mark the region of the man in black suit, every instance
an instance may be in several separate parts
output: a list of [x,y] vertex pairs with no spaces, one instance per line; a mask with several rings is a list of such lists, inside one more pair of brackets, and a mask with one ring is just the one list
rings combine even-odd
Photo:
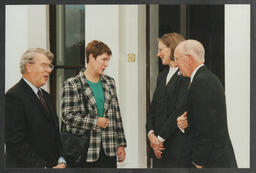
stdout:
[[49,94],[41,88],[48,81],[50,73],[53,69],[53,65],[51,63],[54,55],[49,51],[39,48],[30,48],[23,55],[20,62],[20,71],[22,75],[22,79],[10,89],[9,89],[5,95],[6,114],[5,115],[5,132],[6,154],[6,167],[11,168],[15,168],[19,167],[26,168],[66,168],[66,163],[62,156],[61,158],[62,149],[59,136],[58,119]]
[[221,83],[217,76],[210,72],[204,64],[205,59],[204,58],[205,51],[203,45],[199,42],[195,40],[187,40],[178,44],[175,50],[174,55],[176,65],[180,70],[183,76],[190,77],[190,81],[187,105],[189,109],[183,114],[187,114],[189,127],[189,136],[192,153],[192,162],[196,168],[200,168],[204,167],[211,168],[215,167],[230,168],[236,168],[237,166],[235,156],[228,131],[226,109],[225,93]]
[[178,168],[191,167],[191,163],[190,156],[189,147],[187,144],[187,139],[186,133],[182,132],[183,129],[187,127],[187,123],[186,116],[181,117],[184,121],[179,121],[180,130],[177,125],[177,117],[185,111],[185,106],[188,90],[187,90],[189,79],[184,77],[179,73],[178,68],[174,67],[175,63],[173,59],[173,53],[175,48],[178,43],[184,40],[183,36],[177,33],[169,33],[165,34],[158,39],[158,56],[161,60],[163,65],[169,65],[169,69],[162,72],[158,75],[155,92],[152,101],[150,105],[150,109],[147,115],[146,129],[151,148],[151,157],[153,157],[153,168]]

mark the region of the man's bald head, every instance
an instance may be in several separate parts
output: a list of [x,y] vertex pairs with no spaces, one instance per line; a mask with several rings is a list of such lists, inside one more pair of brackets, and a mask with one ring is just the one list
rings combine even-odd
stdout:
[[205,50],[203,46],[199,41],[195,40],[186,40],[181,42],[180,42],[176,48],[177,49],[181,49],[181,50],[184,54],[188,54],[193,56],[198,62],[203,63],[205,62],[205,57],[204,59],[205,54]]
[[175,66],[177,66],[182,74],[182,75],[190,78],[193,72],[199,65],[204,63],[205,59],[204,60],[205,51],[203,46],[199,41],[193,40],[187,40],[180,42],[177,46],[174,52]]

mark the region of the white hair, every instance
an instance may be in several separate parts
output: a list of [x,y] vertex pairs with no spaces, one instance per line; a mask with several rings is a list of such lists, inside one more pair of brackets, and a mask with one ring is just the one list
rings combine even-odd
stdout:
[[40,48],[31,48],[27,49],[25,53],[22,56],[20,62],[20,70],[21,74],[24,74],[25,72],[27,62],[28,63],[34,63],[34,58],[38,52],[39,53],[42,54],[48,57],[49,60],[52,61],[54,56],[50,51]]
[[191,40],[186,40],[179,43],[177,47],[181,48],[182,49],[184,54],[188,54],[193,56],[196,60],[202,63],[206,62],[205,61],[205,50],[203,46],[199,41],[190,39]]

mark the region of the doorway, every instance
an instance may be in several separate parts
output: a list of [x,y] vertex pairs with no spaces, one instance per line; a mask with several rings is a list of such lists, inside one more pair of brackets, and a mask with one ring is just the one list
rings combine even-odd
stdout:
[[[176,32],[180,33],[187,39],[194,39],[200,41],[204,45],[205,49],[205,63],[208,68],[219,77],[224,87],[224,84],[224,28],[224,5],[159,5],[159,37],[165,33]],[[167,68],[162,65],[159,58],[159,72]]]

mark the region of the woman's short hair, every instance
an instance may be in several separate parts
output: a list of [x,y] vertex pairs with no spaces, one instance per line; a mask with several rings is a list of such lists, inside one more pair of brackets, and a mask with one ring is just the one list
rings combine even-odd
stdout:
[[158,37],[158,41],[160,41],[165,45],[171,49],[172,58],[174,55],[174,51],[176,47],[180,42],[185,40],[183,36],[179,34],[174,32],[175,33],[167,33],[163,35],[159,38]]
[[20,62],[20,70],[21,74],[24,74],[25,72],[27,62],[28,63],[34,63],[34,58],[36,55],[37,54],[42,54],[48,57],[48,58],[52,63],[52,61],[54,57],[53,53],[51,51],[40,48],[30,48],[25,51],[25,52],[22,56]]
[[101,41],[96,40],[92,40],[94,41],[89,42],[86,47],[86,54],[87,64],[89,61],[89,56],[91,53],[96,60],[96,57],[105,53],[110,56],[112,55],[112,51],[111,50],[106,44]]

